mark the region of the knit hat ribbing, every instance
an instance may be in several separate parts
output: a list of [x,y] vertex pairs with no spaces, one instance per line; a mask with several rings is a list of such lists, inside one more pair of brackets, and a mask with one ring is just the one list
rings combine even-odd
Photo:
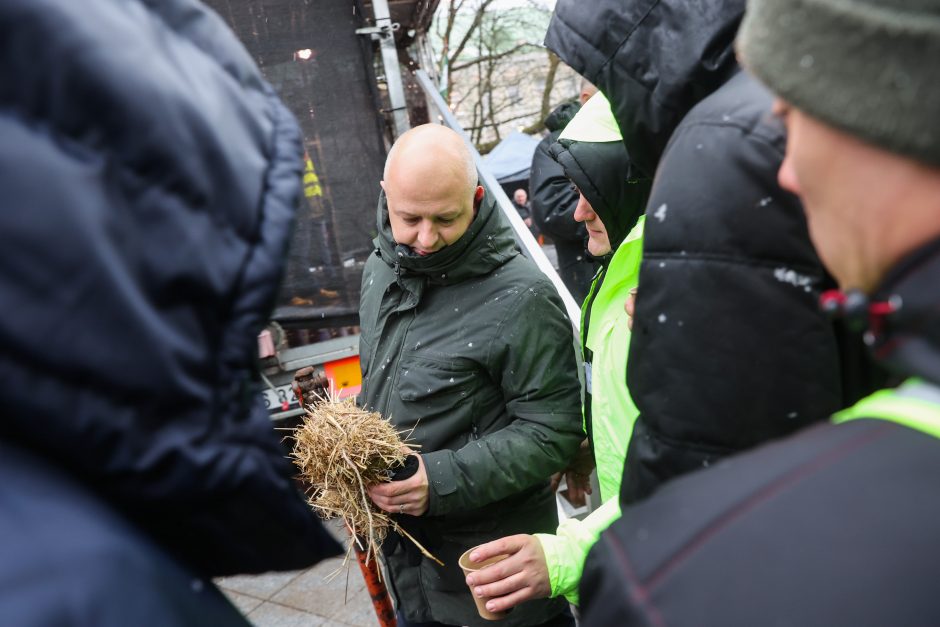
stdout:
[[737,49],[745,67],[788,103],[825,122],[878,146],[940,167],[940,81],[936,72],[940,61],[940,3],[936,0],[750,0],[737,40]]

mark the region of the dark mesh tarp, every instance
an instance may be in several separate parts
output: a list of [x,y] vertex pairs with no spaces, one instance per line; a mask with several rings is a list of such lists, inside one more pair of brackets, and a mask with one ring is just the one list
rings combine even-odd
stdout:
[[208,4],[228,22],[301,124],[309,166],[305,178],[305,197],[295,226],[287,272],[279,297],[279,315],[304,314],[329,324],[331,318],[346,318],[357,311],[362,265],[370,252],[375,229],[374,213],[385,155],[381,117],[374,93],[371,44],[353,32],[364,25],[356,0],[208,0]]

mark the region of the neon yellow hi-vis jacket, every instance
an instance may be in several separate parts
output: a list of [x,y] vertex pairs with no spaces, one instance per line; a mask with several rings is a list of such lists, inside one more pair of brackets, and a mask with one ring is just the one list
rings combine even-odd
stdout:
[[600,287],[592,302],[591,293],[585,301],[583,317],[589,317],[588,331],[585,346],[593,352],[593,359],[585,379],[591,393],[591,409],[594,452],[603,505],[582,520],[570,519],[561,523],[555,535],[537,534],[546,558],[553,597],[563,595],[572,603],[578,604],[578,586],[587,553],[603,531],[620,516],[619,493],[627,447],[638,412],[626,389],[626,364],[630,337],[624,305],[630,289],[637,286],[642,249],[642,235],[645,216],[641,216],[636,225],[615,253],[606,270],[595,279],[591,292]]

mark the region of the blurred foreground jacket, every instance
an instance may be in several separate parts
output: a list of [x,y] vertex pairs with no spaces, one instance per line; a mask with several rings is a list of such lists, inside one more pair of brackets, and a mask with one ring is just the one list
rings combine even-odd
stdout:
[[273,304],[300,182],[300,137],[296,124],[222,20],[194,0],[128,1],[7,0],[0,5],[0,210],[0,304],[0,461],[0,615],[8,625],[153,625],[241,623],[239,616],[203,577],[305,567],[339,550],[303,501],[259,395],[255,339]]

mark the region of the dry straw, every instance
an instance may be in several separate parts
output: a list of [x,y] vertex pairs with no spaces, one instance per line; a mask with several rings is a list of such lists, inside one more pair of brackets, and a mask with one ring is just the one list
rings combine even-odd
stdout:
[[292,456],[304,480],[309,484],[308,503],[323,519],[342,518],[351,531],[353,539],[366,554],[367,561],[376,554],[390,529],[410,539],[424,555],[443,565],[387,514],[376,507],[368,497],[365,486],[389,480],[391,469],[402,465],[408,455],[402,439],[389,422],[376,412],[370,412],[356,406],[353,398],[341,400],[331,393],[308,405],[303,422],[294,432],[295,441]]

